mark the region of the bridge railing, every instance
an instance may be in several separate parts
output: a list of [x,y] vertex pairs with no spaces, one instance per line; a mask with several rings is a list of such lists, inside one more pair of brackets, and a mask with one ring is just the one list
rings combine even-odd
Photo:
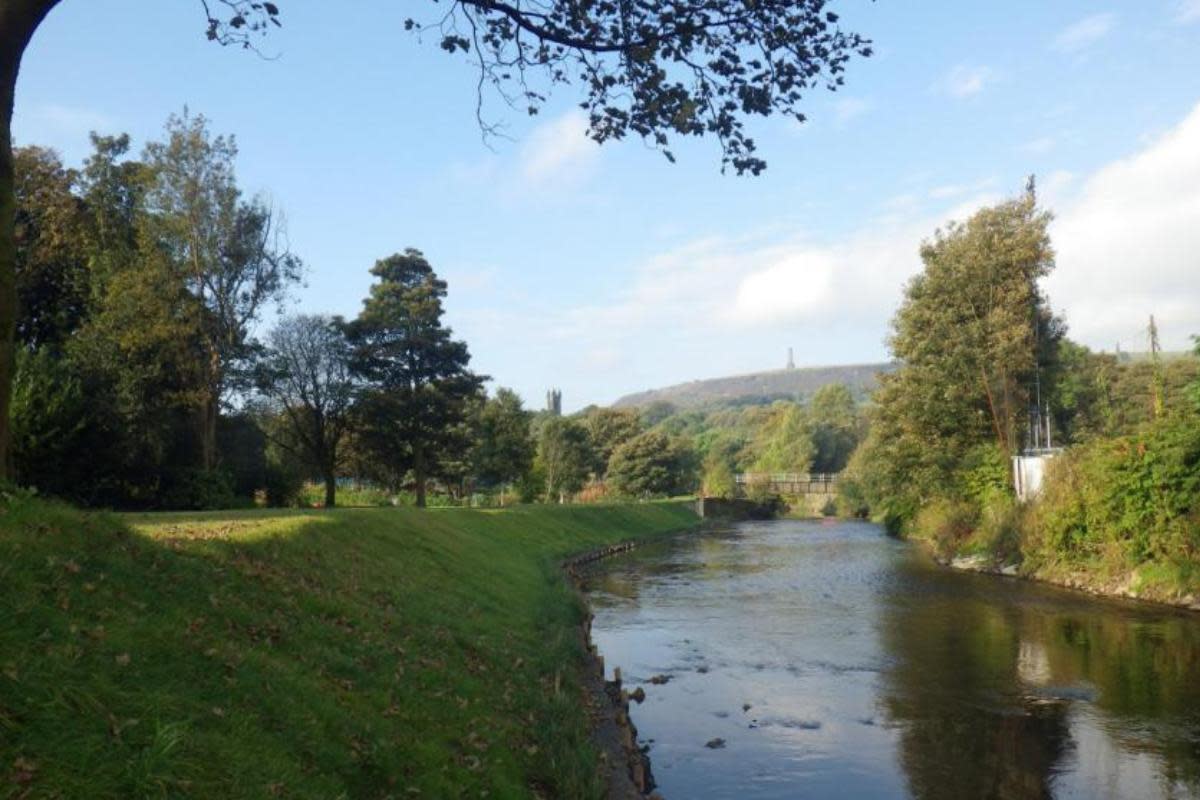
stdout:
[[840,473],[737,473],[734,481],[739,485],[744,485],[764,483],[775,485],[810,484],[836,484]]

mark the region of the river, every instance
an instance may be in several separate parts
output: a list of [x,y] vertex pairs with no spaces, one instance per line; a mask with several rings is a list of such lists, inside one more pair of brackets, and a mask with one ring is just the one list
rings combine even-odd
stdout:
[[648,750],[659,789],[667,799],[752,798],[1200,798],[1200,615],[1100,599],[1028,582],[953,571],[934,564],[919,548],[888,537],[876,526],[858,521],[784,521],[738,524],[725,531],[683,536],[602,562],[586,576],[584,586],[595,613],[593,636],[609,668],[620,666],[627,688],[644,687],[647,699],[630,713]]

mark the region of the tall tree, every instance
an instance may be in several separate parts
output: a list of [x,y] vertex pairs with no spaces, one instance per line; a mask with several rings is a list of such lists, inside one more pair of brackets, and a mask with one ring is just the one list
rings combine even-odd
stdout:
[[310,463],[321,476],[325,487],[325,507],[335,506],[339,448],[348,430],[356,386],[351,370],[351,351],[340,320],[316,315],[298,315],[281,320],[268,336],[268,351],[256,369],[257,387],[282,416],[286,433],[277,443]]
[[607,472],[610,459],[616,449],[642,432],[641,416],[636,410],[594,407],[587,410],[581,417],[590,439],[593,456],[592,471],[596,476],[602,478]]
[[575,493],[582,488],[587,478],[592,457],[587,431],[575,418],[551,416],[542,420],[538,432],[537,462],[545,479],[545,492],[547,502],[557,497],[559,503],[565,502],[566,495]]
[[[807,91],[823,86],[833,91],[843,84],[846,65],[854,55],[870,56],[870,40],[841,28],[825,0],[684,0],[680,2],[632,4],[609,0],[583,5],[569,1],[531,7],[495,0],[456,0],[447,7],[429,8],[437,22],[428,26],[409,19],[408,30],[435,30],[443,50],[472,58],[478,71],[477,109],[482,109],[482,88],[491,84],[505,101],[535,114],[547,98],[537,86],[575,83],[583,88],[591,135],[598,143],[635,134],[659,148],[670,159],[669,136],[711,136],[719,142],[723,162],[739,172],[759,173],[766,166],[743,127],[745,118],[779,113],[803,122],[801,103]],[[0,4],[0,479],[7,477],[8,423],[16,313],[13,165],[11,155],[11,125],[15,90],[22,57],[36,29],[60,0],[3,0]],[[257,36],[280,24],[280,4],[258,0],[200,0],[209,41],[252,49]]]
[[683,440],[673,438],[660,431],[654,430],[639,435],[620,445],[613,454],[609,467],[609,479],[614,490],[622,494],[639,497],[656,496],[666,496],[691,489],[694,477],[694,454]]
[[361,405],[364,443],[396,478],[410,471],[416,486],[417,506],[425,507],[427,479],[438,475],[441,464],[467,445],[462,430],[469,400],[481,390],[483,378],[470,372],[468,345],[452,338],[452,331],[442,323],[447,284],[439,279],[421,252],[411,248],[377,262],[370,272],[376,279],[357,319],[348,328],[356,350],[355,367],[365,384]]
[[811,428],[803,409],[795,403],[778,403],[772,408],[771,413],[757,435],[753,445],[756,455],[754,467],[757,472],[786,472],[807,473],[812,466],[814,451]]
[[0,480],[8,479],[11,472],[10,431],[10,408],[15,370],[15,342],[18,311],[16,213],[17,205],[11,127],[17,78],[23,54],[35,31],[58,0],[6,0],[0,4]]
[[520,397],[510,389],[500,388],[496,393],[477,406],[472,433],[474,442],[471,457],[472,470],[476,478],[487,485],[500,486],[502,504],[506,485],[518,480],[530,471],[535,453],[535,444],[531,434],[531,413],[524,409]]
[[154,239],[164,249],[198,306],[196,314],[205,349],[204,368],[205,382],[197,407],[202,468],[213,469],[217,455],[217,418],[228,388],[232,365],[249,355],[249,329],[266,304],[277,300],[300,277],[301,261],[289,252],[272,210],[260,199],[243,200],[233,168],[238,149],[232,137],[210,135],[206,118],[185,113],[181,116],[172,115],[167,122],[165,140],[147,145],[145,160],[155,177],[147,198]]
[[874,397],[869,437],[853,460],[874,506],[895,526],[902,525],[933,497],[955,497],[961,477],[976,463],[1008,464],[1008,457],[1020,447],[1026,432],[1040,366],[1052,363],[1065,326],[1051,314],[1038,282],[1053,269],[1053,255],[1047,229],[1051,216],[1038,207],[1032,184],[1019,198],[977,211],[966,223],[952,225],[921,247],[924,271],[911,280],[893,323],[892,352],[903,366],[882,378]]
[[1047,230],[1052,216],[1038,207],[1032,183],[1020,198],[978,211],[964,224],[953,223],[921,248],[924,270],[911,281],[895,319],[892,352],[905,366],[901,373],[927,383],[932,402],[924,412],[943,416],[932,425],[967,431],[976,419],[989,426],[996,445],[1006,456],[1019,448],[1028,425],[1028,411],[1040,364],[1063,336],[1063,324],[1050,313],[1038,283],[1053,269],[1054,257]]
[[38,147],[24,147],[15,152],[17,215],[18,342],[28,348],[61,347],[84,319],[89,293],[89,279],[85,240],[88,222],[84,206],[77,193],[79,177],[75,170],[67,169],[54,151]]
[[852,392],[844,383],[824,385],[814,393],[807,409],[814,449],[812,468],[815,472],[832,473],[840,471],[847,463],[861,437],[861,422]]

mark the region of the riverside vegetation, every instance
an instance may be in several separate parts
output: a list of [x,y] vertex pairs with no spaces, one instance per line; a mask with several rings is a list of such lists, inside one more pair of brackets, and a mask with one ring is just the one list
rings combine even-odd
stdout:
[[684,503],[473,510],[349,509],[321,511],[254,511],[125,515],[81,512],[23,494],[8,494],[0,524],[0,754],[0,774],[16,796],[121,797],[244,797],[489,796],[601,797],[603,787],[581,697],[585,657],[577,628],[584,612],[559,569],[565,556],[629,538],[654,538],[695,525],[694,512]]
[[[1051,216],[1038,208],[1032,184],[1022,197],[978,212],[967,221],[939,232],[921,250],[926,269],[910,283],[893,325],[892,350],[902,366],[882,379],[870,412],[870,433],[853,457],[842,486],[842,510],[876,517],[896,533],[928,542],[945,559],[971,555],[978,566],[1015,567],[1019,573],[1101,591],[1193,604],[1200,589],[1200,361],[1186,354],[1169,359],[1159,351],[1153,317],[1149,326],[1150,358],[1135,363],[1091,351],[1066,339],[1066,323],[1052,314],[1038,283],[1054,266],[1047,226]],[[1068,446],[1050,465],[1040,498],[1019,504],[1013,496],[1010,460],[1029,438],[1030,414],[1039,394],[1056,442]]]

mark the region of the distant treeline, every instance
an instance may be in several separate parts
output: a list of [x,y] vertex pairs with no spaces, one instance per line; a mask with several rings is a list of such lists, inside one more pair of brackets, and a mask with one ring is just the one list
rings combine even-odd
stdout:
[[839,470],[863,430],[854,396],[846,386],[826,386],[805,404],[791,402],[698,412],[657,405],[643,411],[591,408],[570,417],[529,413],[511,390],[484,391],[485,377],[471,372],[469,350],[441,321],[447,287],[418,250],[409,249],[376,262],[369,296],[353,320],[319,314],[283,315],[263,337],[254,335],[268,311],[279,308],[302,276],[304,264],[289,249],[280,216],[262,197],[246,197],[236,180],[236,141],[212,133],[204,117],[185,114],[169,118],[162,136],[133,157],[128,136],[92,136],[93,152],[79,168],[67,167],[52,150],[33,146],[17,149],[19,348],[12,420],[14,468],[19,483],[86,505],[122,508],[206,508],[258,504],[337,503],[339,488],[351,502],[479,502],[595,500],[611,497],[651,497],[694,492],[703,483],[712,494],[730,494],[735,470]]

